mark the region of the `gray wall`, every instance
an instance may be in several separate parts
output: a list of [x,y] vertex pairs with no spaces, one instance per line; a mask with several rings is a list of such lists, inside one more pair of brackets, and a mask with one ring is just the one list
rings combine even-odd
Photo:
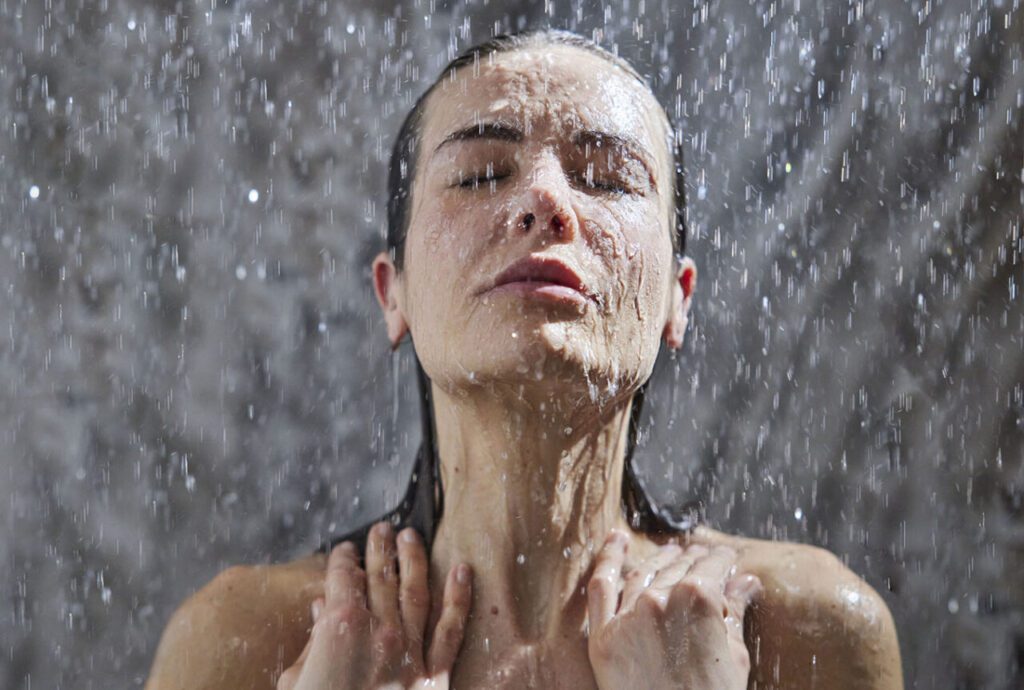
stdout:
[[[282,561],[393,506],[407,479],[419,435],[410,352],[391,356],[368,281],[368,261],[383,245],[386,163],[401,117],[453,54],[493,33],[545,22],[544,3],[225,2],[152,3],[3,0],[0,4],[0,449],[0,686],[19,689],[139,687],[169,615],[184,598],[230,564]],[[1024,139],[1024,12],[1018,0],[927,2],[641,2],[551,2],[550,23],[600,37],[645,72],[686,134],[691,254],[700,270],[688,341],[677,361],[660,361],[638,462],[665,501],[705,495],[714,527],[747,535],[812,543],[830,548],[882,593],[897,619],[909,688],[1011,688],[1024,679],[1024,316],[1022,254]]]

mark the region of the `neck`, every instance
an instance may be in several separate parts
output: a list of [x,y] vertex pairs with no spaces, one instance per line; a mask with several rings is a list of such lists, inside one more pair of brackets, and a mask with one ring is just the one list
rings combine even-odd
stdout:
[[518,396],[504,396],[482,389],[457,398],[433,386],[433,394],[444,508],[431,556],[437,583],[454,563],[467,562],[473,567],[474,621],[485,628],[506,624],[505,633],[523,642],[555,638],[563,625],[582,627],[586,604],[582,588],[610,528],[628,529],[621,507],[622,479],[631,399],[619,400],[599,411],[596,407],[564,409],[558,398],[528,402]]

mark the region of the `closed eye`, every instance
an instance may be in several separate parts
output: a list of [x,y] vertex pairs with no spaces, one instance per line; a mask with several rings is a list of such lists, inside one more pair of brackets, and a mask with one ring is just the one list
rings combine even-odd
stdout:
[[576,175],[575,179],[585,187],[595,189],[601,190],[605,192],[619,194],[625,194],[628,190],[623,186],[610,183],[604,183],[592,180],[587,180],[586,176]]
[[480,183],[501,180],[508,176],[506,175],[492,175],[490,176],[473,176],[464,180],[456,185],[462,188],[474,188],[478,187]]
[[[613,193],[617,195],[626,194],[629,190],[623,186],[611,183],[604,183],[592,180],[588,182],[585,176],[579,175],[574,175],[573,179],[582,186],[586,188],[595,189],[607,193]],[[507,175],[476,176],[472,176],[456,184],[456,186],[467,189],[472,188],[478,188],[481,183],[501,181],[509,176]]]

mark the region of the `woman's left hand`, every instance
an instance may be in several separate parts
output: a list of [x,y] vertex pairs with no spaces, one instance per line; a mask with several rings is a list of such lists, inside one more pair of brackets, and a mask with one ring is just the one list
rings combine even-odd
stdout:
[[589,659],[600,689],[607,690],[626,688],[742,690],[747,687],[751,661],[743,639],[743,615],[750,601],[763,589],[760,580],[754,575],[734,575],[736,551],[724,546],[691,545],[686,549],[671,543],[621,578],[621,572],[630,536],[615,529],[605,542],[588,585]]

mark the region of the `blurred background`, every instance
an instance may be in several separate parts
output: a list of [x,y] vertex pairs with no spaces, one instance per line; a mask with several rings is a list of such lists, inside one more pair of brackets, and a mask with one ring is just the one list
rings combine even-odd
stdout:
[[690,253],[700,270],[686,343],[677,358],[658,360],[636,466],[665,502],[704,498],[712,527],[748,536],[811,543],[830,549],[885,597],[898,626],[908,688],[1018,688],[1024,685],[1024,241],[1024,11],[1019,0],[720,0],[327,2],[0,0],[0,593],[0,686],[13,689],[141,687],[168,616],[185,598],[231,564],[281,562],[312,550],[319,539],[359,526],[394,506],[407,483],[420,435],[414,369],[408,345],[392,356],[369,280],[369,260],[384,247],[387,160],[402,118],[451,57],[493,34],[544,25],[572,29],[629,59],[648,80],[685,137]]

